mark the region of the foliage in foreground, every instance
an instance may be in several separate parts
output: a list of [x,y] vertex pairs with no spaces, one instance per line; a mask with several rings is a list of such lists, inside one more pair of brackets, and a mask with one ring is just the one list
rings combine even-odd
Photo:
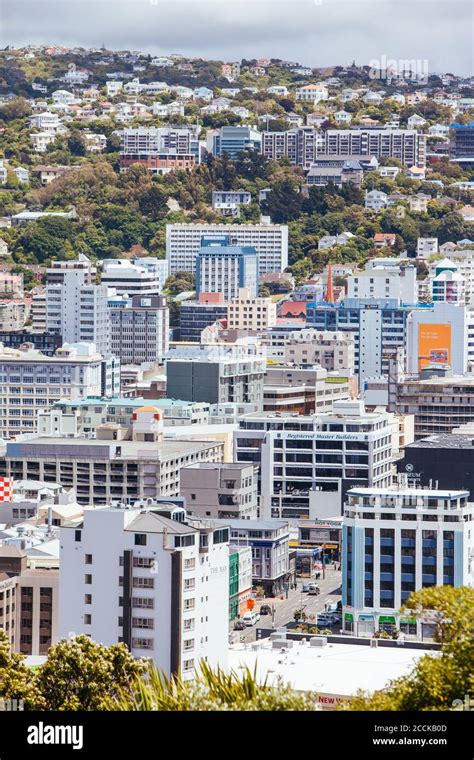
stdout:
[[204,660],[200,665],[198,675],[194,681],[186,681],[181,678],[169,678],[152,666],[145,678],[139,678],[125,691],[120,699],[111,703],[110,709],[141,711],[313,711],[317,709],[317,695],[309,692],[297,692],[281,682],[276,688],[268,685],[266,680],[259,684],[256,673],[247,667],[240,673],[233,671],[226,673],[220,668],[213,670]]
[[404,607],[414,616],[424,616],[429,609],[431,618],[437,629],[437,640],[442,643],[441,656],[424,655],[418,662],[410,674],[395,680],[385,689],[372,695],[361,693],[342,709],[354,710],[409,711],[444,711],[453,709],[455,700],[464,701],[465,697],[474,698],[474,589],[467,587],[454,588],[447,586],[437,586],[423,589],[411,595]]

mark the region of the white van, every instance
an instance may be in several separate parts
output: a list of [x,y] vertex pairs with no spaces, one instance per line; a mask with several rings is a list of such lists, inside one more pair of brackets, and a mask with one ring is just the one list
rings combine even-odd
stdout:
[[258,620],[260,620],[260,616],[259,613],[252,611],[248,611],[243,615],[242,619],[245,625],[247,626],[251,626],[255,625]]

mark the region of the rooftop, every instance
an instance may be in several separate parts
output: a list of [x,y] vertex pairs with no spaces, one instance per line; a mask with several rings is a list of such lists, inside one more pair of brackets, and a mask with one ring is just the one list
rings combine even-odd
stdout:
[[264,681],[267,677],[269,685],[276,685],[279,677],[293,688],[300,691],[305,690],[317,692],[321,695],[331,695],[342,697],[348,697],[355,694],[360,689],[370,692],[383,689],[392,680],[408,674],[419,659],[428,652],[421,649],[412,649],[404,646],[398,648],[362,646],[357,644],[331,644],[315,647],[295,642],[294,647],[282,653],[279,649],[270,649],[271,644],[265,641],[262,648],[256,651],[245,649],[240,645],[229,649],[229,668],[236,669],[248,666],[251,671],[256,667],[258,681]]
[[471,449],[474,453],[474,446],[473,439],[470,435],[442,433],[440,434],[434,434],[427,437],[408,444],[407,443],[407,448],[434,448],[457,449]]

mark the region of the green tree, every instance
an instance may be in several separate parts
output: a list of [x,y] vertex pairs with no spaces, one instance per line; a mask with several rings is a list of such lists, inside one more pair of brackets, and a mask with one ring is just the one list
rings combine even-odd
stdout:
[[454,710],[456,700],[463,701],[466,695],[474,699],[474,675],[472,667],[474,660],[474,589],[469,587],[436,586],[423,589],[412,594],[407,601],[405,608],[413,616],[429,619],[436,627],[437,639],[442,645],[440,656],[425,655],[418,662],[410,674],[391,682],[387,688],[370,696],[361,693],[344,709],[357,710]]
[[165,284],[165,289],[170,295],[175,296],[183,292],[195,290],[195,279],[192,273],[184,271],[185,272],[176,272],[168,277]]
[[47,661],[40,669],[36,678],[36,683],[44,701],[45,708],[49,710],[81,710],[85,711],[105,709],[110,700],[128,689],[130,681],[144,673],[145,665],[143,661],[135,659],[124,644],[117,644],[107,647],[92,641],[88,636],[80,635],[69,640],[62,640],[50,648]]
[[142,214],[149,216],[153,219],[156,220],[164,218],[168,211],[167,203],[168,199],[168,194],[160,187],[156,184],[152,184],[141,193],[138,198],[139,207]]
[[77,156],[86,156],[86,143],[81,131],[77,129],[72,129],[67,139],[67,144],[68,148],[72,155]]
[[24,656],[13,652],[7,635],[3,629],[0,629],[0,696],[6,700],[22,700],[24,704],[24,709],[43,709],[44,703],[41,695],[36,685],[33,671],[23,664]]
[[265,212],[269,214],[273,222],[278,223],[286,223],[299,217],[301,213],[303,200],[297,184],[289,178],[285,178],[273,185],[272,190],[267,199],[262,205]]

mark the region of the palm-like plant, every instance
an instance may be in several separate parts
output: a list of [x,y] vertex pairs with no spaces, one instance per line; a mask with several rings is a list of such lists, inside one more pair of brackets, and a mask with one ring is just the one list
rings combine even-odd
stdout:
[[214,671],[205,661],[201,661],[193,680],[184,680],[181,675],[168,677],[151,664],[146,674],[131,681],[129,688],[122,690],[120,697],[110,703],[110,709],[116,710],[137,711],[266,711],[318,710],[316,694],[311,693],[298,693],[279,681],[276,686],[269,685],[266,677],[263,682],[259,682],[256,666],[252,672],[247,666],[239,673],[234,670],[227,672],[218,666]]

